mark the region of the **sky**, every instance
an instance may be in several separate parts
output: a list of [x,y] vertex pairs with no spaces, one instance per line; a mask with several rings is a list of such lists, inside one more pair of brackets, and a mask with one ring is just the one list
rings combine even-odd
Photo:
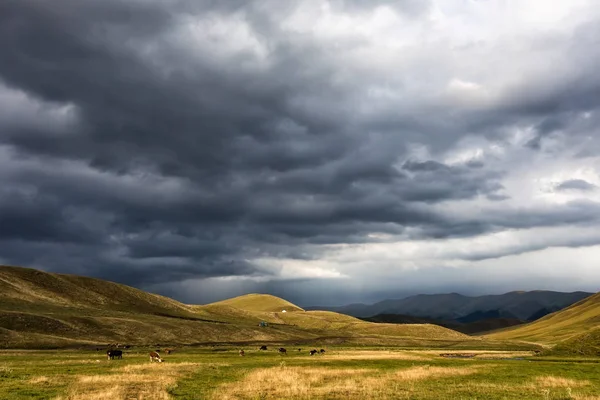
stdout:
[[252,292],[271,293],[306,306],[369,302],[421,293],[495,294],[515,290],[600,291],[600,36],[600,8],[595,0],[310,0],[212,0],[12,0],[0,2],[0,263],[109,279],[192,303],[204,303]]

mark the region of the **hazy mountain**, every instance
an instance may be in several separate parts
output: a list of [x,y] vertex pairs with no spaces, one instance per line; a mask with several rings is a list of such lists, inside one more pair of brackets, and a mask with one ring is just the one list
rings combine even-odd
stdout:
[[360,318],[366,321],[380,323],[409,324],[421,324],[425,323],[438,325],[467,334],[478,334],[515,326],[527,323],[527,321],[521,320],[495,310],[491,311],[485,312],[478,311],[456,320],[440,320],[396,314],[380,314],[370,317],[366,317]]
[[[466,296],[456,293],[428,295],[416,295],[401,299],[388,299],[371,305],[361,304],[354,304],[338,307],[307,307],[307,309],[323,309],[337,312],[357,317],[369,317],[381,314],[395,314],[440,320],[456,320],[477,313],[481,313],[481,319],[488,319],[486,313],[491,311],[497,313],[498,317],[525,320],[530,320],[534,317],[542,316],[550,312],[562,309],[593,294],[592,293],[582,292],[575,292],[567,293],[551,291],[515,291],[500,295]],[[479,319],[471,318],[471,323]]]

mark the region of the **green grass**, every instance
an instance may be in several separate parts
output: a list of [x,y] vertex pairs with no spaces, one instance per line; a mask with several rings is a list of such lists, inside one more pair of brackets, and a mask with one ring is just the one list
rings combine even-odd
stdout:
[[[600,358],[566,359],[530,357],[525,360],[492,358],[510,356],[482,350],[474,359],[445,359],[437,354],[445,351],[410,350],[393,347],[344,347],[328,346],[325,355],[309,356],[306,351],[313,347],[321,348],[321,343],[314,343],[299,353],[288,346],[288,356],[278,355],[274,347],[265,352],[258,351],[256,347],[246,347],[246,357],[239,357],[237,347],[220,346],[184,348],[173,354],[164,356],[166,362],[150,364],[143,348],[127,351],[123,360],[107,361],[103,354],[93,351],[0,351],[0,398],[4,400],[49,399],[87,399],[165,398],[158,395],[168,393],[172,399],[224,399],[231,398],[254,399],[356,399],[361,398],[386,399],[600,399]],[[113,397],[100,397],[115,388],[123,390]],[[306,387],[310,389],[309,396],[301,394]]]

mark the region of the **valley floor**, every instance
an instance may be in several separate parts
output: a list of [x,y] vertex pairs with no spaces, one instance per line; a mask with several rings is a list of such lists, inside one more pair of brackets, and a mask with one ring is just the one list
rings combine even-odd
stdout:
[[[108,361],[103,351],[85,351],[63,350],[57,351],[11,350],[0,351],[0,400],[53,399],[57,400],[202,399],[511,399],[561,399],[600,400],[600,358],[563,359],[540,357],[524,351],[457,350],[405,350],[394,348],[344,348],[328,347],[323,355],[310,356],[307,349],[288,348],[288,355],[279,355],[275,347],[260,352],[257,348],[246,348],[244,357],[239,356],[237,348],[214,346],[198,348],[184,348],[164,357],[164,363],[149,363],[148,349],[137,348],[126,350],[122,360]],[[439,353],[468,353],[470,358],[444,358]]]

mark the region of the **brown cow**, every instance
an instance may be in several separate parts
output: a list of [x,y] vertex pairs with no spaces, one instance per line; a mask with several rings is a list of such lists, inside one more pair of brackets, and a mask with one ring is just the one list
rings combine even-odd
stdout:
[[319,353],[320,352],[322,354],[326,353],[325,352],[325,350],[324,349],[320,349]]
[[246,355],[245,354],[244,350],[240,349],[239,351],[239,355],[242,356]]
[[262,345],[259,349],[260,350],[265,350],[266,351],[267,350],[267,346],[266,345]]
[[284,348],[282,347],[278,349],[278,352],[281,354],[286,354],[287,356],[287,350]]
[[162,358],[160,356],[157,352],[150,352],[149,354],[151,363],[152,362],[155,361],[159,362],[163,362]]

